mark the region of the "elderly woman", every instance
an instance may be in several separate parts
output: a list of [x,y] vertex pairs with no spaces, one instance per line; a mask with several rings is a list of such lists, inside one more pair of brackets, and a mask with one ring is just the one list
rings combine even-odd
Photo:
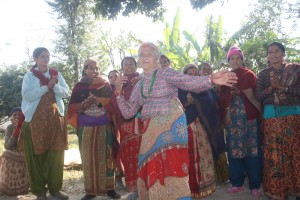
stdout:
[[238,78],[238,83],[231,88],[225,86],[221,86],[220,91],[220,102],[221,116],[226,127],[226,140],[228,153],[229,169],[229,176],[232,186],[228,190],[229,193],[234,193],[242,191],[245,178],[245,173],[247,173],[249,180],[249,187],[252,196],[257,197],[261,195],[259,190],[262,178],[262,166],[261,147],[259,137],[259,128],[260,106],[259,102],[256,99],[254,94],[257,76],[243,64],[244,56],[242,51],[238,47],[232,46],[227,53],[227,59],[233,72],[235,72]]
[[64,151],[68,146],[66,126],[64,115],[64,107],[63,98],[69,97],[69,88],[61,74],[54,69],[48,67],[50,55],[48,50],[42,46],[34,50],[33,57],[36,63],[29,72],[25,74],[22,85],[22,111],[25,116],[25,123],[23,126],[24,149],[26,164],[28,171],[31,192],[36,195],[38,200],[47,200],[46,194],[49,189],[50,195],[50,199],[56,199],[61,200],[70,198],[67,195],[60,191],[62,187],[63,179]]
[[160,52],[157,46],[152,43],[142,43],[138,51],[138,65],[144,69],[144,77],[136,84],[128,101],[126,100],[122,92],[123,83],[127,83],[127,77],[121,76],[116,79],[116,88],[117,102],[120,110],[124,118],[129,119],[136,115],[136,113],[141,109],[141,118],[140,129],[143,134],[141,144],[138,161],[138,184],[139,199],[145,200],[150,199],[154,200],[161,199],[167,200],[184,199],[191,199],[188,181],[188,170],[189,166],[188,149],[188,138],[186,118],[184,114],[182,106],[178,98],[178,87],[185,90],[191,90],[196,92],[200,92],[213,87],[213,84],[225,84],[229,86],[236,83],[236,77],[234,73],[226,72],[219,72],[209,77],[189,76],[180,73],[169,67],[165,67],[161,68],[159,64]]
[[[212,151],[206,131],[200,121],[200,115],[201,109],[199,101],[200,93],[189,92],[179,89],[178,90],[178,96],[185,109],[185,114],[187,119],[189,138],[188,144],[189,152],[190,163],[189,170],[189,185],[191,192],[192,197],[197,198],[202,198],[211,194],[216,190],[216,182],[214,168],[214,163],[212,153]],[[192,76],[199,76],[199,72],[198,67],[194,64],[188,64],[183,68],[183,73]]]
[[287,195],[291,195],[300,197],[300,147],[299,149],[300,140],[300,65],[293,63],[286,63],[284,60],[285,52],[285,48],[281,43],[273,42],[267,48],[267,59],[269,63],[269,67],[259,72],[256,90],[258,99],[263,103],[263,119],[264,132],[263,136],[264,168],[263,186],[266,195],[275,200],[283,200],[287,198]]
[[10,195],[14,195],[23,194],[29,191],[29,183],[25,161],[24,154],[17,150],[18,139],[21,132],[21,128],[24,121],[24,116],[20,107],[15,107],[11,112],[10,117],[12,124],[8,125],[5,133],[5,137],[4,148],[6,149],[0,157],[0,192]]
[[99,75],[98,63],[92,59],[87,59],[84,63],[83,76],[80,81],[76,83],[73,89],[67,113],[67,122],[75,128],[83,127],[83,132],[79,139],[81,138],[82,160],[85,190],[86,194],[81,200],[88,200],[100,195],[107,194],[110,198],[119,199],[120,195],[115,192],[115,162],[113,152],[114,130],[110,115],[111,115],[110,98],[112,94],[112,90],[109,83]]
[[[122,163],[124,166],[126,187],[128,192],[132,192],[127,199],[137,199],[137,174],[138,154],[140,146],[141,138],[142,134],[139,134],[138,125],[139,120],[137,115],[130,119],[124,119],[118,107],[115,93],[112,96],[112,103],[116,116],[117,127],[119,131],[120,135],[120,152]],[[126,101],[128,100],[136,83],[142,77],[136,72],[137,68],[136,60],[132,57],[125,57],[121,63],[121,70],[127,78],[127,82],[123,86],[123,93]]]

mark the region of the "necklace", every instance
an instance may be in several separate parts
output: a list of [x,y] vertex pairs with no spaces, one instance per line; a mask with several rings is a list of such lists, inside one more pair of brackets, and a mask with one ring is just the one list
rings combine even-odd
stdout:
[[153,74],[152,77],[150,86],[148,90],[148,95],[146,96],[144,95],[143,90],[143,85],[144,79],[141,80],[140,87],[140,93],[143,98],[146,99],[149,97],[153,89],[153,86],[156,79],[156,75],[158,70],[156,69]]

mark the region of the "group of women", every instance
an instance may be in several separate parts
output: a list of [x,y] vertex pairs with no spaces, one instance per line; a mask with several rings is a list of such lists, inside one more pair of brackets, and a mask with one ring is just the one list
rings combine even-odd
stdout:
[[299,105],[300,85],[300,65],[298,64],[285,62],[285,47],[280,43],[274,42],[267,46],[267,56],[268,66],[259,73],[258,77],[244,65],[244,53],[237,47],[231,47],[227,54],[227,59],[232,71],[238,78],[237,83],[230,88],[225,86],[219,87],[219,98],[220,114],[225,128],[228,160],[229,166],[229,176],[232,186],[228,188],[228,193],[235,193],[244,190],[243,186],[246,173],[249,180],[249,187],[252,196],[257,197],[261,195],[259,188],[262,182],[265,195],[272,200],[285,200],[290,195],[300,199],[300,183],[299,162],[300,150],[299,146],[300,142],[300,125],[299,121],[300,117]]
[[[284,62],[285,49],[282,44],[275,42],[268,46],[267,51],[268,67],[260,72],[258,77],[244,65],[244,53],[237,47],[230,47],[226,57],[232,70],[213,73],[208,63],[202,65],[201,71],[193,64],[185,66],[182,73],[171,68],[169,59],[160,53],[159,48],[152,43],[143,43],[139,46],[137,63],[133,57],[125,57],[121,62],[122,71],[111,71],[108,76],[109,82],[100,75],[97,61],[89,58],[84,62],[82,78],[73,88],[66,116],[64,116],[64,105],[62,99],[69,96],[69,88],[61,74],[48,66],[49,60],[49,51],[45,48],[38,48],[32,53],[36,63],[24,78],[22,86],[22,107],[12,111],[12,127],[7,131],[6,144],[14,144],[12,150],[16,151],[16,143],[23,149],[27,171],[20,171],[25,178],[18,190],[19,194],[28,190],[28,179],[31,192],[36,195],[38,200],[61,200],[70,198],[61,190],[62,186],[64,151],[67,147],[67,136],[66,127],[67,123],[76,128],[77,132],[83,167],[85,195],[81,200],[89,200],[98,195],[106,195],[113,199],[119,199],[120,195],[115,192],[116,171],[123,171],[127,190],[131,193],[127,199],[180,200],[204,197],[216,191],[216,181],[229,181],[233,185],[227,189],[230,194],[242,191],[246,173],[249,179],[249,188],[253,197],[261,196],[259,188],[263,180],[264,193],[272,199],[284,200],[288,195],[300,196],[299,155],[300,108],[299,104],[300,86],[300,68],[298,64],[288,64]],[[5,152],[0,158],[0,174],[3,167],[10,154]],[[0,175],[0,189],[4,188],[6,181]],[[137,65],[143,69],[143,77],[137,71]],[[19,119],[15,113],[20,111],[24,119]],[[228,157],[227,166],[226,152]],[[226,134],[226,145],[224,140]]]

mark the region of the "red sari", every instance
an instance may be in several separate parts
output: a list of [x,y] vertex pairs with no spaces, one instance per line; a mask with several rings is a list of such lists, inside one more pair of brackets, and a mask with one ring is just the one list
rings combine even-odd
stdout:
[[[120,155],[123,166],[124,164],[125,177],[126,187],[129,192],[137,191],[137,174],[138,156],[142,135],[138,133],[140,133],[138,124],[140,120],[137,118],[133,118],[129,120],[125,120],[122,115],[118,107],[115,94],[113,94],[112,98],[112,105],[116,113],[116,118],[117,128],[119,129],[120,143],[119,155]],[[135,85],[131,82],[133,78],[139,77],[138,72],[128,76],[128,83],[123,85],[124,96],[126,100],[128,100]]]

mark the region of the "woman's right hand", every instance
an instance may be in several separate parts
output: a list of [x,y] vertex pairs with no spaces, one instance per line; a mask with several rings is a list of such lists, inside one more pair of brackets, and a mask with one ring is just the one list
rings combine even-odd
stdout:
[[117,94],[120,95],[122,94],[123,84],[127,83],[128,80],[126,76],[120,75],[119,75],[115,81],[115,89]]

